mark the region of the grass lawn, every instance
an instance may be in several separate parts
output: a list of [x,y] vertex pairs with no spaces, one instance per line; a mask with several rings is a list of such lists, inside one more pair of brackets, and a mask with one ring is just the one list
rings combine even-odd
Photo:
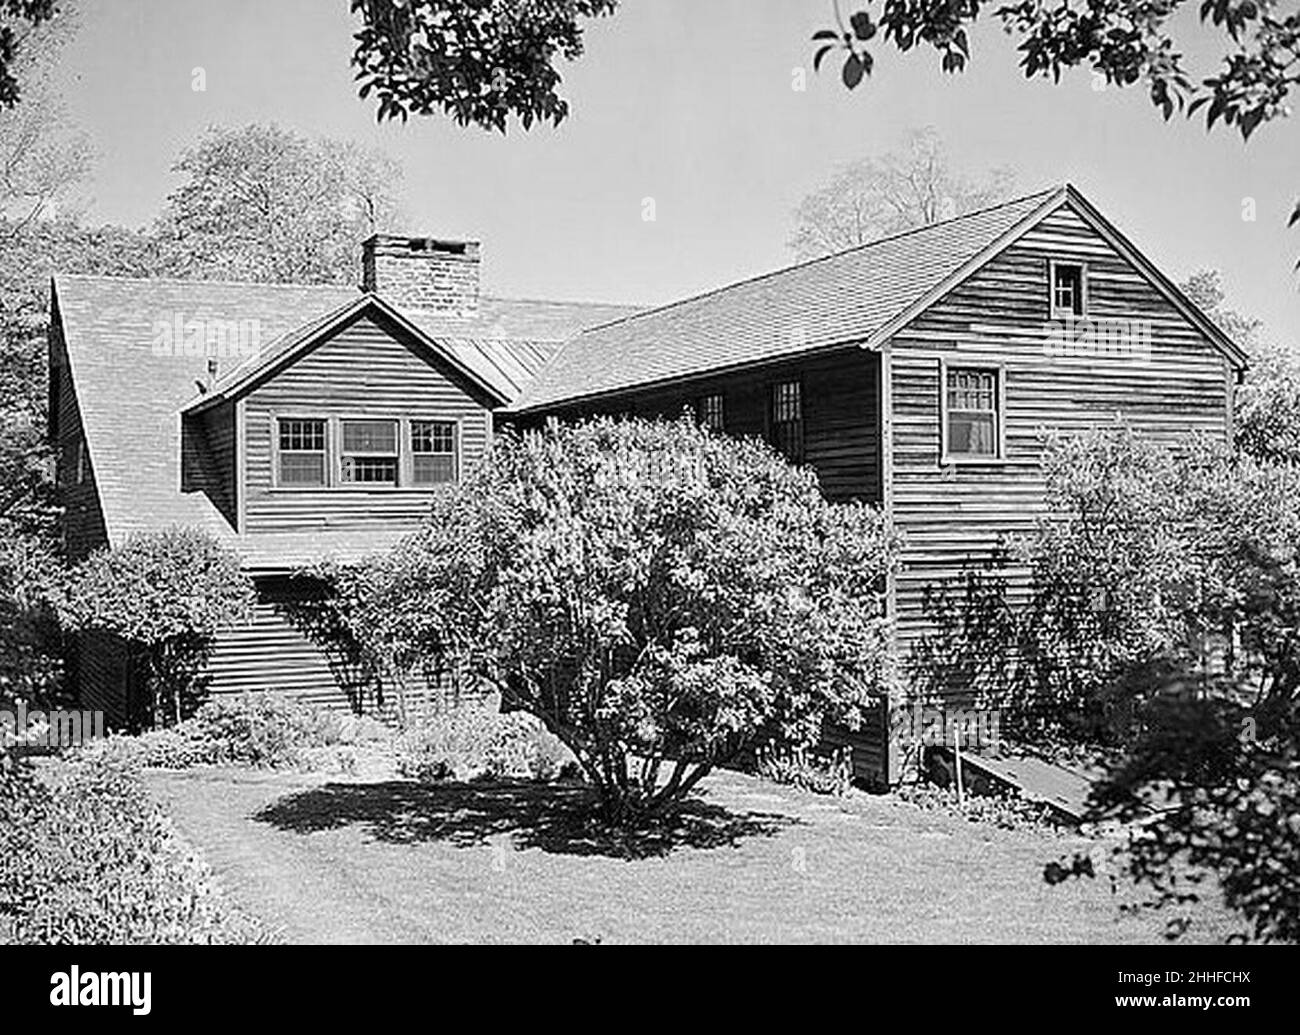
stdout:
[[[314,943],[532,942],[679,943],[1122,943],[1162,941],[1163,918],[1122,915],[1105,879],[1046,886],[1041,876],[1044,863],[1085,844],[1080,838],[1034,831],[1009,831],[857,792],[844,799],[826,798],[725,771],[709,777],[680,838],[670,843],[652,837],[614,844],[595,836],[582,811],[582,789],[521,784],[426,786],[404,781],[354,782],[216,768],[150,773],[149,784],[234,897],[286,941]],[[1184,942],[1220,941],[1233,928],[1218,907],[1203,906]]]

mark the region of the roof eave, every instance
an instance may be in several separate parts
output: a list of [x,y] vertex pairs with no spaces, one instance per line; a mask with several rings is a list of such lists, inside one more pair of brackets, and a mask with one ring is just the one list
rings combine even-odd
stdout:
[[236,400],[298,359],[331,333],[369,309],[376,310],[448,364],[461,376],[499,405],[505,405],[510,401],[501,391],[467,366],[438,339],[427,334],[400,311],[377,294],[367,293],[314,324],[304,325],[301,338],[267,364],[251,370],[244,376],[185,405],[181,411],[185,416],[200,413],[224,401]]

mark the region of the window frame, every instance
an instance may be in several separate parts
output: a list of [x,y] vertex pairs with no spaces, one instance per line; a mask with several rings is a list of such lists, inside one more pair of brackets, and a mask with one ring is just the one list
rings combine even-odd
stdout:
[[[270,433],[272,450],[272,487],[294,492],[317,492],[333,488],[332,473],[332,451],[331,418],[318,412],[287,411],[272,413]],[[317,451],[293,450],[282,450],[280,443],[280,428],[283,421],[319,421],[323,426],[324,435],[323,466],[323,481],[318,484],[286,483],[282,478],[281,459],[283,453],[310,453],[314,455]]]
[[[726,399],[725,392],[719,391],[706,392],[695,397],[694,404],[694,410],[696,421],[702,427],[720,432],[725,432],[726,424]],[[717,416],[718,420],[716,424],[709,420],[709,403],[712,399],[717,401]]]
[[[428,493],[460,482],[464,472],[462,451],[464,442],[462,418],[453,416],[407,415],[387,411],[375,413],[353,411],[329,414],[314,411],[294,409],[270,412],[271,476],[271,490],[277,492],[413,492]],[[363,482],[346,482],[342,481],[343,439],[343,423],[350,421],[391,421],[397,425],[397,483]],[[322,421],[325,427],[325,480],[322,484],[308,485],[285,483],[281,478],[279,435],[280,422],[285,420]],[[414,478],[411,426],[418,421],[452,425],[455,481],[435,484],[416,484]]]
[[[462,473],[462,434],[461,421],[454,418],[417,416],[404,419],[402,444],[406,446],[403,467],[405,478],[404,487],[417,491],[433,491],[460,484]],[[415,482],[415,458],[417,454],[414,448],[413,431],[415,423],[446,424],[452,428],[452,456],[453,476],[451,481],[424,484]],[[433,455],[438,456],[447,454],[432,453],[419,455]]]
[[[775,377],[767,382],[765,409],[765,437],[769,446],[790,463],[799,466],[807,464],[807,397],[804,388],[804,378],[800,373],[788,376]],[[799,431],[799,446],[797,458],[788,455],[778,446],[776,430],[778,423],[776,416],[777,390],[779,386],[791,384],[797,385],[799,409],[798,423]]]
[[[940,468],[955,465],[996,465],[1006,463],[1006,363],[988,360],[975,355],[954,360],[943,358],[939,359],[939,379],[938,384],[940,435]],[[948,389],[949,374],[954,371],[968,371],[993,374],[995,378],[994,454],[953,453],[950,448]]]
[[[1089,287],[1087,263],[1083,261],[1050,259],[1048,263],[1048,279],[1049,313],[1051,319],[1083,320],[1088,318]],[[1057,307],[1056,294],[1056,281],[1057,269],[1074,268],[1079,270],[1080,298],[1079,313]]]
[[[339,414],[330,420],[331,427],[327,428],[327,452],[333,453],[332,470],[334,481],[330,487],[350,491],[391,491],[407,487],[403,467],[402,445],[404,428],[402,418],[388,414],[374,415]],[[343,426],[347,423],[392,423],[395,429],[394,453],[364,453],[344,452]],[[343,477],[343,463],[345,456],[377,457],[386,458],[392,456],[396,462],[394,482],[369,482],[345,481]]]

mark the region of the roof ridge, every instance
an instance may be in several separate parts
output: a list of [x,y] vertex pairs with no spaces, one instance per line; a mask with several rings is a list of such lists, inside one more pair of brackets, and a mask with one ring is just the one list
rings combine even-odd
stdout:
[[268,288],[289,288],[301,290],[331,290],[340,291],[351,290],[361,293],[360,286],[325,283],[318,284],[271,281],[232,280],[189,277],[155,276],[132,276],[120,274],[97,274],[62,272],[55,270],[51,275],[57,279],[104,280],[145,284],[162,282],[178,284]]
[[[356,291],[359,295],[365,293],[360,286],[329,283],[314,283],[238,280],[166,276],[134,276],[123,274],[98,274],[55,271],[51,274],[57,279],[109,281],[145,284],[161,282],[171,284],[202,285],[310,290]],[[627,309],[639,311],[644,307],[635,303],[579,299],[559,299],[491,293],[484,293],[481,298],[499,302],[513,302],[562,306],[574,306]],[[402,306],[404,311],[435,312]],[[384,298],[384,292],[380,291],[378,295]]]
[[715,287],[702,292],[656,306],[645,308],[610,321],[582,329],[578,335],[614,326],[632,320],[654,315],[740,287],[849,255],[921,232],[935,229],[1014,205],[1066,192],[1069,188],[1068,184],[1057,185],[955,216],[888,234],[851,247],[794,263]]
[[484,294],[479,297],[496,301],[523,302],[537,304],[637,309],[643,308],[635,303],[602,301],[585,299],[550,299],[533,296],[522,296],[491,294]]

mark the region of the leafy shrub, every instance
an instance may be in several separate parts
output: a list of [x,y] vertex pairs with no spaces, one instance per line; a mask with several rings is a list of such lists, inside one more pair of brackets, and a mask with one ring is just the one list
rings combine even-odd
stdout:
[[1005,829],[1059,830],[1059,826],[1053,819],[1052,811],[1048,805],[1032,802],[1020,795],[1010,793],[977,795],[968,793],[959,797],[955,787],[941,787],[927,782],[900,786],[895,793],[898,799],[928,811],[941,811],[973,822],[990,824]]
[[194,716],[170,728],[154,730],[133,736],[115,736],[88,746],[82,754],[152,767],[180,769],[202,764],[233,764],[264,768],[303,768],[309,750],[329,747],[343,742],[343,724],[338,716],[275,694],[247,694],[237,698],[220,697],[203,705]]
[[8,926],[8,939],[21,944],[179,944],[242,943],[259,939],[256,927],[226,904],[204,863],[180,840],[162,811],[149,800],[146,789],[130,771],[101,760],[57,764],[40,775],[23,764],[0,771],[0,925]]
[[518,713],[503,715],[487,707],[469,706],[437,716],[399,737],[397,744],[398,773],[419,780],[433,782],[479,779],[527,778],[545,782],[556,779],[572,757],[563,744],[532,717]]
[[206,533],[196,529],[174,528],[165,531],[135,534],[120,548],[95,553],[73,572],[59,602],[60,619],[72,631],[99,631],[116,636],[126,643],[144,674],[149,714],[129,717],[135,728],[180,721],[197,709],[205,689],[202,673],[219,630],[249,620],[256,595],[253,584],[241,568],[239,557]]
[[762,777],[777,783],[797,786],[817,793],[841,796],[846,794],[852,782],[853,773],[849,751],[844,748],[825,757],[801,744],[791,747],[768,745],[757,750],[756,757],[756,772]]
[[428,664],[455,663],[499,687],[505,708],[532,713],[572,751],[600,795],[607,819],[626,826],[657,819],[674,809],[712,768],[735,757],[768,728],[789,743],[813,743],[827,717],[855,729],[893,685],[890,624],[884,615],[885,578],[894,561],[894,535],[879,511],[861,504],[828,504],[813,472],[792,467],[762,444],[713,435],[687,419],[669,422],[601,419],[496,439],[490,459],[453,490],[438,497],[425,528],[359,574],[358,634],[392,677]]

